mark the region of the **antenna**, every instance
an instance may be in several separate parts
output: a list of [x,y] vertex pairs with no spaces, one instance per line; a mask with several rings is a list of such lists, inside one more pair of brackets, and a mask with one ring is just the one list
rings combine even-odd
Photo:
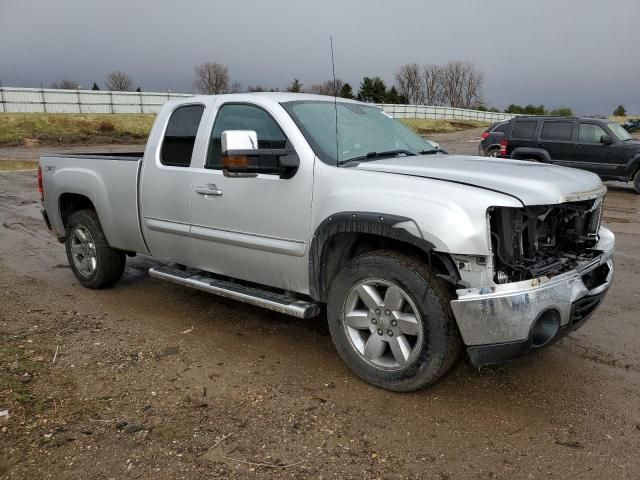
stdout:
[[331,52],[332,72],[333,80],[334,100],[335,122],[336,146],[336,165],[340,164],[339,163],[339,156],[338,133],[338,121],[337,98],[337,83],[335,73],[334,48],[333,50],[333,38],[334,37],[330,36],[330,46]]

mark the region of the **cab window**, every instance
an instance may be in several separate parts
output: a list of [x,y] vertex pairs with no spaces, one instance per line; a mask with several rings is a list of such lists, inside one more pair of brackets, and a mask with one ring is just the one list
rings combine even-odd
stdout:
[[190,165],[197,132],[204,110],[204,105],[186,105],[175,109],[170,117],[165,134],[162,145],[160,158],[162,165],[182,167],[189,167]]
[[211,136],[205,168],[221,169],[221,140],[222,132],[229,130],[254,130],[258,136],[258,149],[281,149],[286,148],[287,138],[273,118],[263,109],[256,106],[244,104],[226,104],[220,108],[215,120]]

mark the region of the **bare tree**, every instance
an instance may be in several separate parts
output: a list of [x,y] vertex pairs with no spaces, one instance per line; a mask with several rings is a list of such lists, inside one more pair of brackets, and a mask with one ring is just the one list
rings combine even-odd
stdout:
[[229,90],[229,80],[230,78],[228,68],[226,65],[215,63],[205,63],[195,67],[196,79],[194,82],[194,87],[201,93],[211,95],[225,93]]
[[64,79],[57,82],[52,82],[50,88],[57,89],[76,89],[79,87],[79,83],[71,80],[65,79]]
[[420,68],[417,63],[402,65],[395,76],[396,79],[397,89],[400,95],[404,96],[410,104],[422,104],[425,102],[425,98],[424,84],[420,74]]
[[230,93],[240,93],[244,90],[242,90],[242,85],[240,82],[236,81],[234,81],[231,85],[230,89]]
[[105,84],[108,90],[113,91],[130,91],[132,87],[133,83],[132,79],[129,75],[124,72],[118,70],[112,72],[107,75],[106,79]]
[[483,73],[477,70],[474,65],[468,62],[452,61],[442,68],[442,82],[443,102],[451,106],[465,108],[473,107],[482,102],[482,97]]
[[335,80],[331,79],[318,84],[311,85],[305,92],[314,94],[332,96],[338,96],[340,91],[344,85],[344,82],[340,79]]
[[424,103],[428,105],[441,105],[443,98],[443,88],[442,69],[440,66],[431,64],[432,65],[425,65],[422,70],[422,77],[424,89]]
[[482,90],[484,79],[484,73],[477,70],[475,68],[472,64],[467,64],[467,72],[464,84],[463,93],[463,105],[467,108],[474,108],[483,103]]

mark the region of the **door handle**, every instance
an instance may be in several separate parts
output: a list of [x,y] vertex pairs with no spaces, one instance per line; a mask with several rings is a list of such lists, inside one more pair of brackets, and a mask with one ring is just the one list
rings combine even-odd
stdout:
[[219,190],[215,184],[208,184],[204,186],[197,186],[195,189],[196,193],[203,195],[221,196],[223,194],[222,190]]

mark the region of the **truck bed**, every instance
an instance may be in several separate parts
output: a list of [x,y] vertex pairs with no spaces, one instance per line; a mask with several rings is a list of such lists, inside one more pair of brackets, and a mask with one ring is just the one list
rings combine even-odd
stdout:
[[44,205],[53,229],[59,237],[64,236],[64,224],[61,211],[61,196],[77,195],[88,198],[95,208],[108,241],[112,247],[132,252],[147,253],[147,248],[143,239],[140,226],[138,188],[143,152],[74,153],[43,155],[40,159],[45,197]]

